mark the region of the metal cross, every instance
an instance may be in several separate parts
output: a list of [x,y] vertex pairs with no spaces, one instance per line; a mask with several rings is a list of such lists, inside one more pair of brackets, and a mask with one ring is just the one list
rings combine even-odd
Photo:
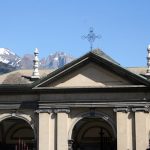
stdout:
[[83,39],[87,39],[89,41],[90,45],[90,48],[92,52],[93,44],[96,38],[98,38],[98,39],[102,37],[98,35],[95,35],[94,30],[91,26],[88,34],[89,35],[83,36],[82,37]]

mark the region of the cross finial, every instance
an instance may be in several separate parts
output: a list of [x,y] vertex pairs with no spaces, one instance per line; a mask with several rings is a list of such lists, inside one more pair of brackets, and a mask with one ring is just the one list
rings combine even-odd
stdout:
[[94,33],[94,29],[91,27],[90,26],[89,33],[85,36],[83,36],[83,39],[87,39],[89,41],[90,45],[90,49],[92,52],[93,46],[93,44],[96,38],[101,38],[101,36],[97,35]]

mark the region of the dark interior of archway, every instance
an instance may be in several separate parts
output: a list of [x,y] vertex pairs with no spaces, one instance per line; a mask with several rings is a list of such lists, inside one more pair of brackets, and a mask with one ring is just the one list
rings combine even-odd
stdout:
[[112,128],[105,120],[96,118],[85,118],[81,120],[75,125],[75,126],[73,130],[73,136],[72,134],[73,143],[72,148],[73,146],[73,150],[116,150],[116,138],[114,137],[114,133]]
[[15,118],[8,118],[10,119],[6,119],[1,122],[0,123],[0,150],[33,150],[35,147],[34,133],[33,130],[27,122],[21,119]]

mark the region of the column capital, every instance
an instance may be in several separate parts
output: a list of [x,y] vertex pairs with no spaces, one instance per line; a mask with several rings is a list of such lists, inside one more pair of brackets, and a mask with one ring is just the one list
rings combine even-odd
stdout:
[[114,108],[113,111],[116,112],[122,112],[126,113],[130,112],[130,109],[128,107],[124,107],[122,108]]
[[142,107],[132,108],[133,113],[134,112],[142,112],[149,113],[150,111],[150,107],[148,106],[144,106],[146,107]]
[[39,109],[34,111],[36,112],[34,113],[39,113],[37,114],[42,113],[49,113],[49,115],[52,111],[52,109]]
[[68,108],[56,108],[55,110],[54,108],[54,113],[68,113],[66,114],[70,113],[70,109]]

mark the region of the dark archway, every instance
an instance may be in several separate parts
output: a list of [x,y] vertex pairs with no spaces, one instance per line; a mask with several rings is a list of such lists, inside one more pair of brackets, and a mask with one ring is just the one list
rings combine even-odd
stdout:
[[35,139],[34,132],[30,125],[25,121],[22,119],[17,118],[13,117],[5,119],[4,120],[0,122],[0,149],[7,150],[34,150],[36,145],[35,143]]
[[84,118],[78,122],[75,126],[73,130],[72,138],[73,140],[73,146],[72,144],[73,150],[116,150],[116,140],[113,129],[112,128],[104,119],[96,118]]

